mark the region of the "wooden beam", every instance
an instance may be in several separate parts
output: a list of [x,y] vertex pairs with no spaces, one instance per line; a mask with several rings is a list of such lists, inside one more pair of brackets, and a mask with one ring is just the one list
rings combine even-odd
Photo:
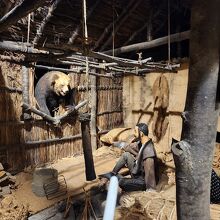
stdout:
[[59,116],[53,117],[43,112],[42,111],[35,108],[26,103],[23,103],[22,106],[24,109],[24,110],[32,112],[40,116],[44,119],[50,122],[52,122],[55,126],[59,125],[60,122],[66,118],[75,111],[76,111],[80,108],[84,106],[89,101],[85,100],[81,102],[76,106],[75,107],[75,108],[65,112],[63,115]]
[[[128,18],[136,9],[140,4],[143,1],[141,0],[137,0],[130,10],[128,10],[124,17],[118,22],[120,23],[117,23],[115,28],[114,29],[114,30],[115,35],[120,28],[125,22]],[[112,39],[112,34],[110,34],[108,38],[99,50],[100,51],[102,51],[111,43]]]
[[[116,55],[124,53],[126,53],[138,50],[145,50],[151,48],[157,47],[168,43],[168,36],[166,36],[147,42],[138,43],[126,46],[119,48],[114,49],[114,54]],[[189,39],[190,37],[190,31],[186,31],[182,32],[173,34],[170,35],[170,39],[171,43],[177,42]],[[108,54],[111,54],[113,50],[109,50],[102,53]]]
[[25,0],[16,6],[0,19],[0,32],[2,32],[6,30],[10,25],[14,24],[20,19],[26,16],[30,13],[35,10],[41,6],[48,4],[48,2],[44,0]]
[[26,145],[36,145],[41,144],[54,143],[66,141],[70,141],[78,139],[81,139],[82,138],[81,134],[76,134],[78,135],[63,137],[59,138],[55,138],[51,139],[39,140],[27,141],[23,144]]
[[[39,65],[35,64],[37,65],[29,65],[40,69],[46,69],[50,71],[60,71],[68,73],[85,74],[86,74],[85,69],[84,67],[74,68],[68,69],[64,68],[50,67],[52,66]],[[91,75],[99,77],[113,78],[113,74],[103,74],[95,73],[91,71],[89,71],[89,75]]]
[[136,1],[137,0],[132,0],[130,1],[129,1],[127,5],[122,12],[117,18],[114,23],[112,22],[107,26],[102,34],[96,42],[94,48],[93,46],[93,50],[96,50],[102,42],[107,35],[108,35],[111,30],[112,30],[113,26],[114,25],[118,22],[125,16]]
[[56,125],[57,124],[60,122],[56,120],[57,119],[53,117],[49,115],[48,115],[45,113],[33,107],[26,103],[23,103],[22,106],[25,111],[30,111],[40,116],[44,119],[51,122]]
[[36,36],[35,37],[33,41],[34,46],[35,45],[38,44],[39,41],[45,29],[46,25],[50,20],[53,15],[52,16],[53,11],[57,8],[58,4],[63,0],[55,0],[54,2],[49,8],[47,16],[45,17],[41,23],[41,24],[37,30]]
[[[129,73],[138,75],[138,72],[142,71],[142,69],[133,69],[136,67],[148,68],[148,70],[144,68],[144,71],[155,71],[153,70],[172,71],[172,65],[166,66],[167,67],[162,67],[159,65],[150,64],[151,58],[147,58],[139,61],[117,57],[114,57],[103,53],[88,51],[88,54],[85,55],[93,58],[104,60],[111,63],[109,64],[101,64],[97,63],[97,65],[91,64],[92,68],[96,68],[101,69],[106,65],[111,65],[105,68],[113,72],[115,67],[110,66],[120,65],[122,67],[117,67],[118,71],[119,72]],[[26,43],[8,41],[0,42],[0,50],[7,51],[24,53],[26,56],[24,61],[30,62],[34,62],[41,61],[51,63],[71,64],[64,60],[58,60],[60,59],[64,59],[65,53],[61,53],[55,54],[48,52],[50,51],[40,50],[36,49],[30,46]],[[68,48],[67,53],[75,50],[74,46],[68,44]],[[82,62],[76,61],[75,64],[84,67]],[[78,56],[76,56],[67,57],[69,60],[70,58],[77,59]],[[11,61],[17,62],[19,60],[14,57]],[[101,74],[91,73],[91,75],[101,76]],[[9,56],[4,59],[10,60]],[[130,70],[126,69],[130,66]],[[111,73],[110,76],[105,77],[112,77]],[[60,50],[62,47],[60,44]],[[22,62],[23,57],[20,61]],[[70,71],[69,69],[65,71]],[[146,42],[149,43],[151,42]],[[48,67],[51,68],[53,67]]]
[[[78,36],[80,31],[81,31],[82,26],[80,23],[73,32],[71,36],[68,41],[68,44],[73,44],[77,36]],[[102,0],[97,0],[91,9],[89,9],[87,16],[87,18],[88,20],[93,13],[97,7],[98,5]]]
[[34,48],[28,44],[20,42],[6,41],[0,41],[0,50],[7,51],[15,52],[28,53],[49,54],[49,52],[44,50],[39,50],[35,48]]
[[74,106],[76,107],[67,111],[62,115],[60,116],[56,116],[56,120],[61,121],[63,120],[73,113],[77,111],[78,111],[78,109],[82,107],[88,103],[88,102],[89,101],[85,100],[81,102],[76,106]]

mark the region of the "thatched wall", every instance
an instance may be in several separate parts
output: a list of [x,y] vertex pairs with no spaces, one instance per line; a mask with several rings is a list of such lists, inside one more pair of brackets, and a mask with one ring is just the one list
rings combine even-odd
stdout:
[[[54,161],[61,158],[71,156],[82,153],[81,138],[74,140],[57,141],[48,143],[34,144],[33,141],[45,140],[57,138],[68,137],[80,134],[80,124],[77,118],[72,117],[70,120],[58,127],[56,127],[44,121],[38,116],[32,115],[33,119],[29,121],[21,121],[22,111],[21,105],[22,103],[22,92],[15,91],[11,92],[6,87],[13,87],[22,89],[22,70],[21,66],[1,61],[0,66],[0,123],[0,162],[6,162],[13,168],[17,169],[29,166],[30,165],[37,165]],[[98,113],[102,113],[97,118],[97,126],[101,129],[108,129],[123,125],[122,108],[122,84],[121,79],[115,82],[111,79],[105,79],[101,78],[97,80],[98,94]],[[76,103],[89,97],[87,91],[81,88],[86,85],[86,79],[85,75],[81,75],[71,74],[73,80],[72,83],[75,87],[80,89],[76,93]],[[31,105],[35,106],[34,91],[34,70],[29,69],[30,83],[30,93]],[[120,112],[111,112],[116,110]],[[83,111],[87,110],[85,107]]]
[[[166,83],[163,79],[158,80],[161,75],[160,73],[154,73],[148,74],[144,77],[140,77],[132,76],[124,78],[123,91],[124,122],[126,127],[133,127],[138,121],[147,123],[149,125],[150,135],[155,144],[158,156],[163,162],[172,167],[174,167],[172,156],[170,149],[172,137],[179,141],[182,129],[182,121],[181,114],[184,110],[186,96],[188,76],[188,66],[184,63],[178,73],[166,73],[162,74],[166,79]],[[161,128],[155,132],[153,128]],[[158,99],[154,97],[158,95]],[[144,112],[140,111],[144,109]]]

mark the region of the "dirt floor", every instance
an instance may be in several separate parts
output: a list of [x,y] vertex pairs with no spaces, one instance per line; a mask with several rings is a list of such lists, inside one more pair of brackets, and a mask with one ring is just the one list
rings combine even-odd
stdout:
[[[88,191],[91,187],[99,185],[100,181],[97,179],[93,181],[87,182],[85,177],[84,160],[83,154],[75,157],[65,158],[47,166],[57,169],[59,174],[64,176],[67,182],[68,194],[51,200],[49,200],[45,197],[37,197],[32,191],[32,178],[33,170],[26,171],[21,173],[16,176],[16,181],[18,185],[18,189],[14,191],[10,197],[4,201],[5,210],[3,214],[6,214],[12,207],[14,211],[12,219],[18,219],[18,217],[22,215],[25,217],[20,219],[26,219],[28,211],[33,214],[50,207],[60,201],[66,199],[68,195],[72,196],[73,200],[78,198],[80,195],[84,195],[83,187]],[[147,219],[151,220],[156,219],[165,220],[169,219],[176,220],[175,196],[175,178],[174,173],[169,173],[168,178],[167,176],[161,181],[160,192],[141,192],[123,193],[119,200],[119,205],[116,211],[115,219],[118,220],[133,220],[141,219],[145,220]],[[108,172],[112,169],[120,155],[120,151],[110,147],[103,147],[94,152],[94,159],[96,174],[97,175]],[[211,205],[210,207],[212,220],[220,220],[220,205]],[[7,218],[2,218],[6,220]]]
[[[83,186],[87,190],[93,186],[99,183],[98,179],[88,182],[86,181],[84,163],[84,159],[83,155],[70,158],[65,158],[54,163],[49,166],[58,170],[59,175],[63,175],[66,179],[68,190],[68,195],[75,196],[83,193]],[[50,206],[67,197],[67,195],[63,196],[50,200],[45,197],[39,197],[35,195],[32,191],[31,182],[32,184],[32,173],[22,172],[16,176],[19,184],[18,188],[13,194],[18,201],[24,204],[28,204],[29,210],[32,214],[44,209]],[[98,175],[110,171],[114,165],[117,159],[117,152],[112,150],[112,148],[104,147],[94,152],[94,159],[96,175]]]

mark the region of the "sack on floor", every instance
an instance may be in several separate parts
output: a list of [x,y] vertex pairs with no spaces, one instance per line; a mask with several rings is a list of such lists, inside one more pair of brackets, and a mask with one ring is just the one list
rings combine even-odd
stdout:
[[101,136],[100,140],[104,143],[111,144],[116,141],[121,141],[130,142],[133,138],[134,140],[134,129],[132,128],[117,128],[110,130],[108,133],[102,136]]

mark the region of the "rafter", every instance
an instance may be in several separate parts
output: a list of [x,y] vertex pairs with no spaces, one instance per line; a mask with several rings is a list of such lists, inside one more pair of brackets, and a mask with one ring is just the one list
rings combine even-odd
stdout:
[[6,30],[10,25],[14,24],[20,19],[26,16],[30,13],[35,10],[41,6],[48,4],[48,2],[44,0],[25,0],[16,6],[5,15],[1,18],[0,23],[0,32],[2,32]]
[[[132,34],[128,39],[128,40],[124,42],[122,46],[126,46],[127,45],[132,41],[147,28],[149,24],[149,20],[150,16],[152,16],[151,19],[152,25],[153,23],[153,21],[157,18],[158,14],[160,17],[161,12],[160,14],[163,4],[160,4],[159,9],[158,7],[155,13],[153,12],[154,10],[152,7],[152,3],[150,7],[152,8],[150,12],[150,14],[147,18],[147,20],[144,25]],[[152,34],[155,34],[155,31],[153,29],[155,28],[151,27],[153,32]]]
[[[140,4],[143,1],[141,0],[137,0],[136,2],[129,11],[127,11],[126,15],[122,18],[116,26],[114,32],[117,33],[117,32],[120,28],[125,22],[128,18],[136,9]],[[105,42],[100,49],[100,51],[102,51],[109,45],[112,40],[112,34],[110,34],[108,39]]]
[[93,50],[97,49],[106,36],[107,36],[112,29],[114,27],[112,26],[118,23],[116,22],[118,22],[125,16],[136,1],[137,0],[132,0],[130,1],[129,2],[127,6],[126,6],[122,12],[117,18],[114,23],[112,22],[107,26],[102,34],[96,42],[94,47]]
[[[79,34],[80,30],[81,31],[82,26],[80,23],[73,32],[71,36],[68,41],[68,44],[73,44],[76,38]],[[87,19],[91,16],[99,4],[102,0],[97,0],[91,9],[90,8],[87,15]]]
[[57,5],[63,0],[55,0],[55,1],[49,8],[47,16],[44,18],[41,24],[37,30],[36,36],[35,37],[33,41],[34,46],[35,45],[38,44],[39,41],[45,29],[46,25],[49,21],[53,15],[53,13],[52,15],[53,11],[57,8]]

